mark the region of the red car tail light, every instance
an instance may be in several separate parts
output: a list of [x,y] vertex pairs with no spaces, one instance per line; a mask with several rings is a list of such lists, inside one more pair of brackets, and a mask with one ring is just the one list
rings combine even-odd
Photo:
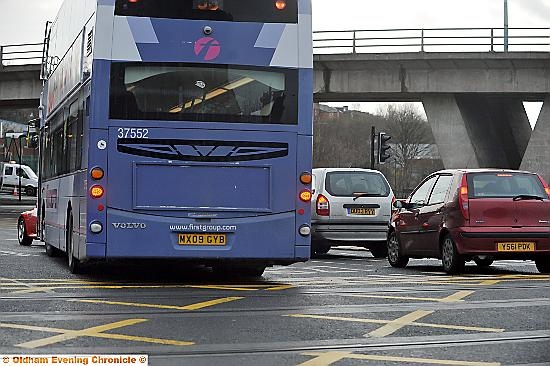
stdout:
[[329,216],[330,214],[330,204],[328,200],[324,195],[320,194],[317,198],[316,205],[316,213],[320,216]]
[[549,199],[550,199],[550,188],[546,182],[542,177],[543,176],[538,175],[539,178]]
[[461,184],[459,190],[459,205],[464,219],[469,220],[469,198],[468,193],[467,176],[465,173],[462,177],[462,179]]

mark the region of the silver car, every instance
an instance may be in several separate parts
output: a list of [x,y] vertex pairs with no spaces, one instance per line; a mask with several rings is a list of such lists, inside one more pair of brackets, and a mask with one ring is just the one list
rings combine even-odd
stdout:
[[384,258],[387,254],[387,248],[386,244],[388,228],[391,217],[394,194],[387,180],[380,171],[355,168],[318,168],[313,170],[312,188],[313,192],[312,205],[312,255],[326,253],[334,246],[358,246],[368,248],[375,258]]

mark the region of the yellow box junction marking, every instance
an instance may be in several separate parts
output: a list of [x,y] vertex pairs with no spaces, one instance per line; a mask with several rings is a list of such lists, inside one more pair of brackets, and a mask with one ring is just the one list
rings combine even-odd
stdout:
[[[242,291],[258,291],[262,290],[269,291],[274,291],[285,290],[294,287],[294,285],[273,283],[273,284],[235,285],[220,284],[204,285],[180,284],[147,284],[125,283],[119,283],[95,281],[54,279],[55,280],[41,279],[14,279],[0,278],[0,290],[7,290],[14,294],[24,294],[55,290],[82,289],[159,289],[182,288],[215,289],[213,290]],[[26,283],[21,281],[28,281]]]
[[266,291],[280,291],[290,289],[296,287],[293,285],[283,285],[279,286],[276,286],[267,288]]
[[476,291],[458,291],[456,293],[441,299],[438,300],[441,302],[446,302],[444,303],[451,302],[455,302],[464,301],[463,299],[468,296],[474,293]]
[[256,288],[244,287],[239,287],[224,285],[190,285],[189,288],[206,289],[226,290],[239,291],[256,291],[260,289]]
[[316,357],[297,366],[326,366],[334,364],[336,362],[346,359],[369,361],[379,361],[405,363],[436,364],[439,365],[466,366],[500,366],[501,364],[497,362],[478,362],[466,361],[452,360],[432,359],[412,357],[402,357],[378,355],[360,354],[356,354],[349,352],[342,352],[334,351],[324,353],[310,352],[304,353],[301,355]]
[[14,279],[10,279],[2,277],[0,277],[0,281],[9,281],[9,283],[3,285],[11,286],[9,285],[20,287],[24,288],[23,289],[15,292],[13,293],[22,293],[43,292],[50,292],[52,291],[48,288],[39,288],[32,284],[27,284]]
[[338,296],[352,297],[359,298],[367,298],[390,299],[404,300],[423,301],[440,302],[445,303],[465,301],[463,299],[468,296],[474,293],[476,291],[459,291],[451,295],[443,298],[416,297],[405,296],[368,294],[339,294]]
[[411,313],[389,322],[385,325],[365,335],[370,337],[381,338],[392,334],[404,327],[412,324],[413,322],[433,313],[433,311],[418,310]]
[[[388,324],[392,322],[391,320],[369,319],[358,318],[354,318],[331,316],[314,315],[300,314],[294,314],[290,315],[285,315],[289,317],[300,318],[306,318],[326,320],[344,321],[351,322],[363,323],[376,324]],[[406,325],[409,326],[414,326],[445,329],[461,330],[483,332],[504,332],[506,329],[496,328],[473,327],[469,326],[449,325],[426,323],[413,321]]]
[[35,326],[9,323],[0,323],[0,328],[4,328],[28,330],[39,331],[60,334],[46,338],[19,344],[15,346],[32,349],[49,345],[81,337],[85,337],[124,340],[167,345],[182,346],[194,345],[194,342],[181,341],[177,340],[154,338],[108,333],[103,332],[145,322],[148,319],[130,319],[79,330],[71,330],[56,328]]
[[534,274],[530,275],[514,274],[508,275],[496,275],[482,276],[478,275],[466,276],[426,276],[422,275],[412,276],[405,275],[401,276],[375,275],[369,275],[362,277],[336,277],[314,278],[280,278],[281,281],[292,283],[296,286],[325,287],[328,284],[335,286],[353,286],[368,283],[369,285],[406,284],[452,285],[465,286],[485,286],[505,282],[532,281],[550,281],[550,275],[540,275]]
[[225,297],[227,298],[222,298],[198,303],[184,306],[161,305],[157,304],[138,303],[124,302],[115,301],[97,300],[70,300],[68,301],[87,303],[128,306],[135,307],[153,308],[160,309],[176,310],[189,311],[196,310],[220,304],[238,300],[245,299],[242,297]]

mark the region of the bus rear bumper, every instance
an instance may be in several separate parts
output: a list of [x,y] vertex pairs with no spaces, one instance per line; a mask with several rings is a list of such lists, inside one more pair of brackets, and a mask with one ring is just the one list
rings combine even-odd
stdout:
[[86,245],[86,253],[85,258],[94,259],[105,259],[106,255],[106,244],[104,243],[97,243],[87,242]]
[[[103,258],[108,259],[124,258],[133,259],[181,259],[197,260],[201,262],[246,260],[262,260],[276,264],[289,264],[308,260],[310,251],[309,238],[300,237],[296,224],[295,212],[288,212],[254,217],[223,219],[195,219],[167,217],[133,213],[119,210],[108,209],[106,231],[108,245],[90,242],[86,243],[86,258],[95,259]],[[197,235],[205,240],[202,244],[189,241],[188,235]],[[181,235],[185,235],[187,242],[182,242]],[[211,236],[213,241],[206,242]]]

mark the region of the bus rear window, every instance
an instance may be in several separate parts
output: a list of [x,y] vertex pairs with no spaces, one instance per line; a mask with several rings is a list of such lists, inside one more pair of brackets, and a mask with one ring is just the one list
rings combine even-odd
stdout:
[[110,118],[130,120],[166,120],[208,122],[226,122],[280,124],[297,124],[298,99],[297,70],[289,69],[255,68],[238,66],[170,63],[113,63],[111,71],[110,106]]
[[535,196],[543,198],[547,197],[543,186],[538,176],[531,174],[507,172],[501,173],[471,173],[467,175],[467,178],[470,198],[511,198],[523,195]]
[[297,23],[298,15],[297,0],[116,0],[115,15],[162,18],[204,20],[213,20],[243,22],[276,23]]

